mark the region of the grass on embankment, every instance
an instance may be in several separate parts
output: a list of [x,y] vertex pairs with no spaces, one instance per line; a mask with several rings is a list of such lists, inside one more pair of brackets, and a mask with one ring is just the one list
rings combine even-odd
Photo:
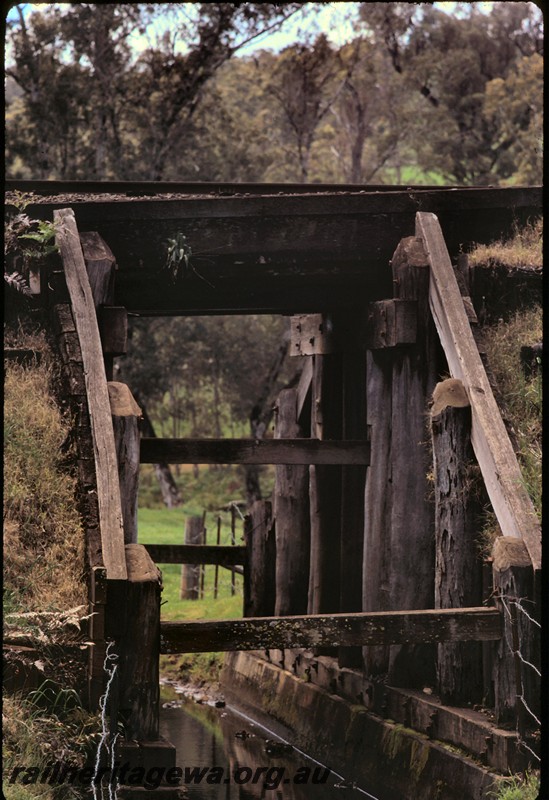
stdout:
[[[483,337],[489,364],[497,385],[498,400],[506,420],[512,429],[518,450],[518,458],[522,471],[524,483],[541,520],[542,410],[542,365],[529,377],[525,377],[520,358],[521,347],[541,342],[543,337],[543,313],[540,305],[522,309],[509,318],[483,328]],[[543,227],[541,218],[520,228],[515,228],[510,237],[490,244],[477,246],[469,256],[469,264],[486,266],[498,262],[511,270],[516,269],[542,270]]]
[[469,262],[471,266],[480,265],[488,266],[493,263],[500,263],[510,268],[527,268],[541,270],[543,262],[543,243],[542,239],[543,225],[543,219],[539,219],[522,227],[515,227],[510,237],[506,239],[501,239],[486,245],[477,245],[469,255]]
[[[5,341],[8,346],[40,350],[42,361],[26,367],[7,362],[5,366],[4,399],[4,595],[5,631],[13,641],[21,634],[37,644],[29,657],[12,650],[9,655],[13,670],[32,669],[44,679],[36,690],[3,695],[3,794],[9,800],[25,800],[36,797],[52,800],[75,795],[68,786],[55,787],[44,784],[10,784],[9,779],[15,766],[44,769],[49,762],[59,760],[84,765],[97,741],[99,725],[97,716],[84,712],[75,688],[82,677],[82,664],[62,648],[69,639],[78,651],[80,641],[77,620],[86,610],[73,610],[86,604],[86,587],[83,579],[84,561],[84,535],[77,507],[74,478],[68,473],[60,448],[66,439],[70,423],[59,411],[51,391],[56,374],[55,362],[42,334],[25,335],[18,331],[7,331]],[[62,623],[64,613],[72,609],[68,631]]]
[[63,466],[60,449],[66,439],[71,423],[63,418],[51,394],[51,384],[54,374],[54,364],[45,342],[41,339],[42,362],[30,368],[11,363],[6,365],[4,390],[4,592],[11,609],[30,611],[62,611],[86,602],[86,589],[83,581],[84,561],[84,536],[75,498],[75,481]]

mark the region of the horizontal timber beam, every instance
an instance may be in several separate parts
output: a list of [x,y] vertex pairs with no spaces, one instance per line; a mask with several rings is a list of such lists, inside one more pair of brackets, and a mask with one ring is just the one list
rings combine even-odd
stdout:
[[153,463],[166,462],[172,464],[238,464],[305,465],[309,464],[338,465],[368,465],[370,457],[370,442],[353,440],[277,439],[254,440],[250,439],[177,439],[143,438],[141,442],[140,463]]
[[496,608],[476,608],[322,615],[251,618],[233,620],[220,620],[193,622],[161,622],[161,654],[179,653],[298,648],[306,648],[322,646],[375,645],[461,641],[487,641],[500,639],[502,628],[501,614]]
[[[96,186],[99,194],[79,194],[75,185],[69,201],[52,182],[52,194],[28,206],[27,213],[35,219],[51,220],[54,209],[70,201],[80,230],[98,232],[116,256],[118,266],[114,303],[133,313],[157,315],[216,313],[315,313],[362,307],[363,303],[392,296],[392,277],[388,264],[398,239],[413,235],[416,210],[436,212],[447,232],[447,243],[453,255],[470,242],[487,243],[505,234],[515,219],[520,222],[542,213],[541,187],[413,189],[381,191],[327,187],[305,194],[280,191],[280,187],[264,186],[256,193],[225,194],[223,187],[187,187],[190,192],[130,198],[119,194],[109,195],[109,184]],[[181,270],[176,280],[166,267],[168,240],[182,233],[191,248],[190,269]],[[130,188],[131,193],[142,194],[138,185]],[[143,193],[157,190],[144,183]]]
[[215,564],[223,566],[243,565],[245,558],[245,546],[201,545],[185,545],[151,544],[144,543],[144,546],[155,563],[168,564],[193,564],[197,565],[208,564]]

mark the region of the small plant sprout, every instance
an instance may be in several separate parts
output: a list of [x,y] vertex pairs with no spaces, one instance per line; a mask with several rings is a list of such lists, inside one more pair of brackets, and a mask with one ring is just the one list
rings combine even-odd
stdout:
[[198,272],[191,262],[192,249],[185,235],[178,231],[175,238],[168,239],[168,247],[165,268],[170,272],[173,282],[177,282],[180,278],[187,279],[192,273],[212,287],[214,288],[212,284]]

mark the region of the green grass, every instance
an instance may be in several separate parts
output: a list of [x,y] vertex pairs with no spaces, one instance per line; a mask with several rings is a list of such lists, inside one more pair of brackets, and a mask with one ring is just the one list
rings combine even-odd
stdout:
[[513,776],[500,787],[497,793],[489,793],[495,800],[535,800],[539,797],[540,785],[539,775],[531,773],[527,773],[523,776]]
[[[166,620],[239,618],[242,614],[242,576],[235,575],[236,594],[231,596],[231,572],[221,566],[218,571],[218,598],[214,599],[214,586],[215,566],[209,565],[205,567],[204,585],[204,598],[196,600],[180,600],[181,565],[159,564],[163,579],[162,608],[162,618]],[[146,544],[184,544],[185,521],[190,515],[198,511],[196,502],[179,509],[155,508],[140,508],[138,518],[139,542]],[[206,513],[206,535],[208,544],[217,544],[217,517],[222,519],[220,543],[227,545],[231,543],[230,513],[225,511]],[[237,544],[242,544],[242,521],[237,513],[235,537]]]
[[469,255],[469,264],[474,265],[482,265],[486,266],[495,263],[502,264],[510,268],[519,267],[541,270],[543,262],[543,221],[541,217],[536,220],[520,228],[515,226],[509,238],[496,241],[486,245],[477,245]]

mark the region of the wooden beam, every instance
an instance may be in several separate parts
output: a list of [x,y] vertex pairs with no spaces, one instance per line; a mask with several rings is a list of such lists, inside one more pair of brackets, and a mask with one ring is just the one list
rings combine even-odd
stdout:
[[439,222],[435,214],[419,211],[416,217],[416,234],[422,237],[431,267],[430,306],[452,376],[462,381],[470,401],[472,412],[472,444],[495,513],[504,536],[523,538],[535,570],[541,570],[541,529],[531,501],[525,488],[522,474],[474,340]]
[[81,347],[85,381],[94,449],[103,562],[107,571],[107,580],[125,580],[127,576],[123,525],[118,472],[111,412],[103,356],[94,303],[73,211],[69,207],[54,211],[56,227],[56,240],[63,262],[67,286],[70,296],[75,324]]
[[203,545],[185,545],[151,544],[143,543],[153,562],[163,564],[217,564],[222,566],[243,565],[245,560],[245,546]]
[[173,464],[177,463],[202,464],[302,464],[365,465],[369,464],[370,446],[368,441],[355,441],[299,439],[267,439],[263,440],[241,439],[178,439],[142,438],[141,443],[141,463],[156,463],[163,461]]
[[305,356],[334,353],[339,349],[333,330],[331,318],[326,314],[302,314],[291,316],[291,333],[290,356]]
[[[450,233],[449,246],[453,254],[470,241],[487,242],[502,235],[515,217],[520,220],[542,212],[541,188],[475,189],[338,192],[321,191],[309,194],[274,194],[265,186],[265,196],[191,196],[176,198],[113,200],[107,196],[71,199],[80,229],[98,231],[117,255],[115,303],[139,313],[245,313],[266,312],[313,313],[351,307],[363,307],[364,297],[375,301],[392,295],[391,275],[387,267],[396,240],[413,234],[415,212],[420,208],[436,212]],[[167,240],[183,232],[192,249],[191,264],[195,268],[174,282],[166,267]],[[27,211],[34,219],[51,219],[53,209],[67,202],[62,196],[29,206]]]
[[259,617],[234,620],[220,620],[193,622],[161,622],[161,653],[177,653],[296,648],[347,645],[377,645],[401,643],[481,640],[486,641],[501,639],[502,627],[501,614],[496,608],[480,608],[433,610],[277,617]]
[[412,344],[416,343],[417,323],[417,303],[413,300],[395,298],[368,304],[365,340],[365,348],[372,350],[393,347],[403,344]]

